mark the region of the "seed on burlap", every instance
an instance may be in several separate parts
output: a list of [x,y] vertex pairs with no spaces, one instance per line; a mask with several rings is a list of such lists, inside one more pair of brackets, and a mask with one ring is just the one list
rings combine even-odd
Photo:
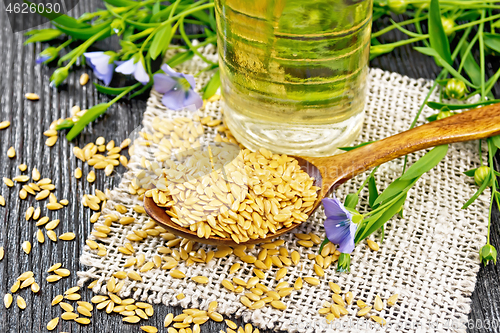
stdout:
[[358,301],[356,303],[359,308],[361,308],[361,309],[366,307],[367,305],[364,301],[360,300],[356,300]]
[[357,312],[357,316],[363,316],[367,315],[371,310],[372,308],[371,306],[367,306],[361,309]]
[[304,277],[303,280],[309,284],[313,286],[316,286],[320,284],[320,280],[316,278],[312,277]]
[[282,301],[278,301],[276,300],[270,303],[272,307],[273,307],[279,310],[284,310],[286,309],[286,305]]
[[370,316],[371,319],[383,326],[386,325],[386,320],[378,316],[374,315]]
[[388,306],[394,306],[397,302],[399,296],[397,295],[399,294],[396,294],[392,295],[392,296],[388,298],[387,303]]
[[133,271],[129,271],[127,274],[127,275],[130,279],[142,282],[142,278],[137,272]]
[[329,286],[332,291],[336,294],[340,294],[341,293],[341,289],[339,285],[333,282],[329,282]]
[[381,311],[383,308],[383,302],[381,298],[379,297],[381,296],[376,295],[373,308],[377,311]]
[[380,249],[379,245],[375,242],[369,239],[367,239],[367,244],[371,250],[372,249],[374,251],[378,251]]
[[345,300],[347,304],[351,305],[353,300],[353,293],[351,292],[347,292],[345,295]]

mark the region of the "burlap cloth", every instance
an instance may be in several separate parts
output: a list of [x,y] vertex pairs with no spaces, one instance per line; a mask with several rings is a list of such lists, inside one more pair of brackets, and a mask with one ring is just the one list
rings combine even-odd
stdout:
[[[404,218],[394,218],[386,224],[384,240],[378,252],[371,251],[364,243],[357,246],[352,255],[351,274],[336,273],[336,263],[329,266],[319,286],[313,287],[305,283],[303,288],[284,298],[287,308],[284,312],[267,306],[258,310],[249,310],[239,302],[240,295],[227,291],[221,284],[222,279],[234,277],[228,272],[234,262],[241,262],[242,266],[234,275],[247,281],[252,275],[253,265],[244,263],[233,255],[204,264],[195,264],[187,268],[183,262],[177,268],[186,273],[186,279],[172,279],[166,270],[155,269],[143,274],[143,282],[128,280],[120,295],[156,303],[206,309],[212,300],[219,301],[218,311],[226,315],[241,316],[256,326],[291,331],[324,331],[326,327],[325,318],[317,313],[324,301],[332,301],[328,281],[334,281],[340,285],[343,292],[353,291],[355,300],[360,299],[371,304],[378,293],[384,300],[397,292],[400,296],[398,304],[373,313],[385,318],[388,324],[384,329],[390,332],[465,332],[465,324],[470,308],[470,297],[474,289],[479,264],[478,251],[485,242],[489,192],[482,195],[465,211],[460,207],[476,190],[473,180],[462,172],[479,165],[478,142],[468,142],[451,145],[446,158],[435,168],[423,176],[409,193],[404,209]],[[381,139],[407,129],[422,103],[432,83],[428,80],[410,78],[377,69],[370,70],[365,124],[358,142]],[[86,245],[80,259],[89,269],[78,273],[80,286],[91,280],[98,280],[93,292],[105,294],[107,281],[115,271],[127,270],[122,267],[128,257],[116,250],[128,241],[125,237],[134,229],[140,229],[149,216],[133,212],[132,206],[140,203],[136,196],[128,194],[128,185],[139,169],[142,156],[151,157],[151,153],[136,147],[129,166],[118,187],[113,189],[103,213],[115,212],[112,208],[118,203],[130,208],[126,215],[135,217],[138,221],[126,227],[114,222],[108,238],[99,241],[107,248],[107,256],[100,257]],[[313,261],[306,258],[308,253],[317,253],[318,247],[306,248],[297,244],[297,238],[290,234],[282,237],[289,252],[296,250],[301,254],[301,264],[289,268],[285,280],[293,284],[298,276],[314,276]],[[152,121],[155,116],[170,118],[185,116],[191,117],[192,113],[167,110],[161,103],[161,96],[153,90],[143,120],[143,131],[151,132]],[[333,322],[328,328],[337,331],[359,332],[371,330],[366,324],[374,322],[356,317],[357,305],[349,306],[351,314]],[[379,191],[387,187],[402,171],[402,158],[382,165],[376,175]],[[161,237],[149,237],[144,241],[133,244],[137,254],[144,253],[147,262],[165,242]],[[322,238],[324,214],[321,209],[295,231],[304,233],[313,232]],[[362,174],[338,188],[336,194],[342,201],[346,194],[356,191],[368,174]],[[207,65],[196,57],[176,68],[179,72],[196,73]],[[200,115],[221,118],[219,101],[208,103]],[[272,288],[277,284],[274,278],[276,271],[274,267],[266,272],[266,279],[262,283]],[[200,50],[211,61],[217,61],[216,49],[210,45]],[[201,143],[211,142],[216,133],[215,129],[206,127]],[[188,278],[197,275],[209,276],[209,283],[205,285],[195,283]],[[210,72],[201,74],[197,79],[197,89],[203,87],[210,77]],[[426,108],[420,118],[420,123],[436,111]],[[367,202],[365,189],[359,208],[363,211]],[[187,296],[179,302],[175,296],[182,292]],[[410,164],[424,153],[409,157]],[[435,93],[430,100],[438,100]],[[212,247],[203,245],[207,251]],[[256,254],[258,249],[249,252]]]

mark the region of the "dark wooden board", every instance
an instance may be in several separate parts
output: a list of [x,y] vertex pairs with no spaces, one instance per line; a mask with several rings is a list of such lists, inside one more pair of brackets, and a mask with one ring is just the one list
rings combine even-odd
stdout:
[[[33,222],[25,222],[24,211],[36,202],[31,196],[26,200],[20,200],[18,194],[19,186],[9,190],[4,184],[0,184],[0,193],[7,201],[6,207],[0,207],[0,245],[5,247],[5,257],[0,263],[0,296],[8,291],[18,275],[27,270],[32,270],[41,287],[40,293],[36,296],[26,289],[18,293],[26,299],[28,306],[23,312],[14,305],[8,311],[0,305],[0,332],[47,332],[46,325],[49,320],[61,314],[60,308],[49,306],[53,297],[77,283],[75,272],[87,269],[78,262],[82,247],[91,227],[89,220],[92,211],[81,206],[80,199],[84,193],[93,193],[94,189],[113,188],[119,181],[119,175],[104,177],[103,172],[97,172],[97,179],[91,186],[85,181],[77,181],[73,176],[74,169],[83,164],[72,156],[70,148],[74,145],[82,146],[100,136],[120,142],[135,128],[140,125],[146,105],[145,99],[120,102],[109,110],[106,115],[86,129],[73,143],[68,143],[62,136],[54,147],[50,148],[44,145],[45,138],[42,133],[54,119],[67,116],[72,105],[78,105],[83,109],[103,101],[107,101],[109,97],[98,94],[91,84],[81,87],[78,83],[79,75],[90,71],[85,68],[78,68],[71,73],[67,84],[58,90],[49,89],[49,78],[55,67],[35,65],[35,56],[42,50],[40,45],[23,46],[25,38],[21,33],[12,34],[4,10],[0,14],[0,64],[0,120],[11,120],[11,127],[0,132],[0,176],[13,177],[21,173],[17,167],[20,163],[26,163],[29,171],[36,166],[44,177],[50,177],[56,185],[56,194],[59,199],[67,198],[70,202],[67,208],[47,214],[51,218],[59,218],[61,222],[57,232],[74,231],[77,236],[76,241],[52,243],[48,238],[44,244],[37,244],[35,237],[36,227]],[[485,321],[500,318],[500,267],[489,265],[479,271],[477,286],[472,298],[471,321],[483,321],[482,328],[471,328],[469,332],[499,332],[496,328],[484,328]],[[438,70],[432,60],[414,51],[409,47],[403,47],[388,55],[374,60],[370,65],[414,77],[434,78]],[[122,324],[120,316],[95,311],[91,326],[81,326],[73,322],[60,323],[57,332],[140,332],[138,325]],[[46,270],[55,262],[60,262],[74,273],[70,276],[52,285],[46,282]],[[155,306],[155,316],[149,320],[149,324],[161,328],[166,313],[181,313],[181,308],[161,306]],[[103,4],[98,1],[81,1],[71,15],[76,16]],[[493,244],[500,249],[498,212],[495,208],[492,230]],[[225,325],[210,321],[202,327],[202,332],[217,332],[221,329],[225,329]],[[27,255],[22,252],[21,243],[27,239],[34,245],[31,254]],[[42,98],[38,102],[27,101],[23,95],[28,92],[35,92]],[[13,145],[17,152],[16,158],[11,160],[6,155],[7,149]],[[82,293],[84,300],[90,300],[93,293],[85,289]],[[84,174],[88,172],[88,166],[83,166]],[[494,92],[498,96],[498,84]],[[401,37],[395,34],[392,38]]]

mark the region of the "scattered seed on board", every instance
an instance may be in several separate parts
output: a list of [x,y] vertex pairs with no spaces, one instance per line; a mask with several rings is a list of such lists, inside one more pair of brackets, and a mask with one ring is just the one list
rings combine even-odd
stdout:
[[83,73],[80,77],[79,82],[81,86],[82,86],[86,85],[89,80],[89,75],[87,73]]
[[164,327],[168,327],[172,322],[174,317],[173,313],[170,313],[166,315],[164,322]]
[[145,332],[150,333],[157,333],[158,331],[159,330],[155,327],[151,326],[143,326],[139,327]]
[[24,243],[23,241],[22,247],[23,251],[27,254],[29,254],[31,251],[31,243],[29,241],[25,241]]
[[58,295],[52,300],[51,305],[54,306],[60,303],[63,299],[63,295]]
[[64,233],[59,236],[59,239],[65,241],[70,241],[74,239],[75,239],[76,235],[72,232],[66,232],[68,233]]
[[25,96],[26,99],[34,101],[39,100],[39,95],[38,95],[35,93],[26,93]]
[[51,331],[55,329],[57,326],[59,322],[59,317],[57,317],[49,321],[49,323],[47,325],[47,330]]
[[4,247],[0,247],[0,261],[4,258],[5,250],[4,252]]
[[95,181],[96,177],[94,172],[92,169],[92,172],[91,170],[87,176],[87,180],[89,183],[93,183]]
[[82,176],[82,171],[79,167],[75,170],[74,175],[76,179],[80,179]]
[[6,295],[5,293],[4,300],[4,304],[5,308],[9,309],[11,305],[13,301],[13,299],[12,294],[8,293]]
[[50,136],[52,137],[48,137],[45,142],[46,146],[52,147],[53,146],[54,146],[58,139],[58,137],[56,136]]
[[16,302],[19,308],[21,309],[25,309],[27,305],[25,301],[21,296],[17,296]]
[[13,187],[14,185],[13,181],[11,179],[4,177],[3,178],[3,182],[9,187]]
[[10,121],[3,121],[1,122],[0,123],[0,130],[2,130],[8,128],[10,125]]
[[35,281],[32,285],[31,283],[31,289],[33,293],[38,293],[40,291],[40,287]]
[[14,158],[16,156],[16,152],[14,148],[12,147],[10,147],[7,152],[7,156],[10,158]]
[[0,195],[0,206],[5,206],[5,201],[4,197]]
[[62,277],[58,275],[50,275],[46,278],[47,282],[51,283],[59,281]]

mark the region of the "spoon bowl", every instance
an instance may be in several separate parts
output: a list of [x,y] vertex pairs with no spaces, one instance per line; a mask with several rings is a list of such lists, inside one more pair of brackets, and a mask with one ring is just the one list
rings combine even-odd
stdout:
[[[332,189],[366,170],[402,156],[424,149],[451,143],[481,139],[500,134],[500,104],[494,104],[487,106],[481,107],[426,124],[341,154],[328,157],[294,157],[302,169],[315,179],[314,185],[319,187],[317,199],[309,212],[309,216],[319,207],[321,200],[327,196]],[[196,233],[173,222],[162,207],[157,206],[152,198],[144,197],[144,207],[149,216],[168,231],[179,236],[202,243],[217,245],[235,246],[241,244],[251,244],[265,242],[282,235],[296,228],[300,223],[294,224],[289,227],[282,228],[273,233],[268,233],[265,238],[251,239],[247,242],[238,244],[231,239],[214,236],[207,238],[199,238]]]

